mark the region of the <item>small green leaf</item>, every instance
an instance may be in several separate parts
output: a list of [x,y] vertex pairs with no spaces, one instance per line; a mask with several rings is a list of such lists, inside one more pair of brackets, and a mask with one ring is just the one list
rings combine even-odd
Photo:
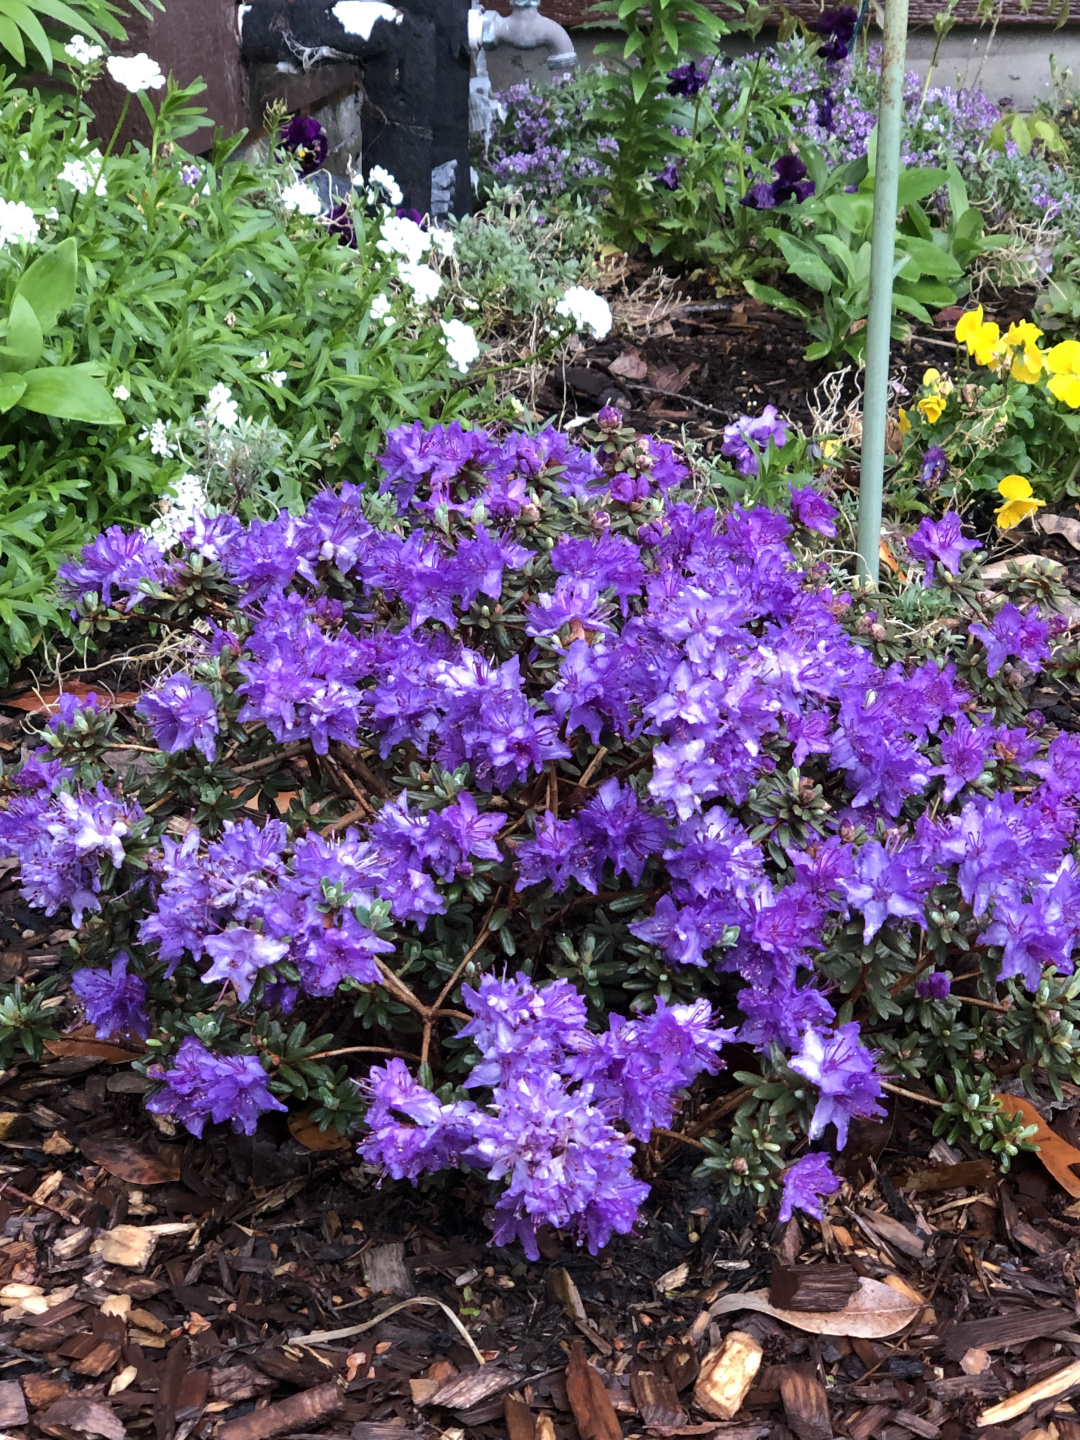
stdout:
[[32,370],[25,375],[26,388],[20,402],[26,409],[57,418],[96,424],[123,424],[124,417],[104,385],[83,366],[48,367]]
[[16,294],[13,301],[7,325],[5,352],[14,358],[20,367],[27,369],[40,361],[44,348],[42,329],[34,310],[23,296]]
[[0,413],[6,413],[18,403],[26,389],[27,382],[23,376],[11,372],[0,375]]

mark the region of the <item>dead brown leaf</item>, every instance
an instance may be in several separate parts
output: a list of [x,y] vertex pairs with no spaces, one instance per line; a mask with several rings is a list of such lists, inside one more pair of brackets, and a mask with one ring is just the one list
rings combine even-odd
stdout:
[[1016,1096],[1000,1094],[995,1097],[1000,1101],[1003,1115],[1023,1114],[1024,1124],[1036,1126],[1036,1134],[1031,1137],[1031,1142],[1038,1145],[1038,1157],[1047,1170],[1073,1198],[1080,1199],[1080,1178],[1071,1167],[1080,1163],[1080,1150],[1069,1144],[1054,1133],[1028,1101]]
[[142,1055],[144,1050],[97,1039],[93,1026],[86,1025],[66,1036],[45,1042],[45,1050],[58,1058],[82,1058],[97,1059],[115,1064],[129,1063]]
[[677,395],[681,393],[691,375],[700,367],[696,364],[691,364],[681,369],[672,363],[661,367],[648,367],[647,373],[649,385],[664,394]]
[[15,708],[29,714],[53,714],[58,712],[61,692],[82,699],[92,693],[96,693],[99,704],[104,708],[115,708],[128,707],[136,704],[140,697],[139,692],[121,692],[111,695],[81,682],[73,681],[64,685],[63,689],[52,687],[39,691],[29,691],[17,696],[4,699],[3,704],[6,708]]
[[635,381],[641,381],[645,379],[648,369],[647,363],[637,349],[627,348],[609,365],[609,373],[615,376]]
[[295,1140],[305,1148],[315,1151],[342,1151],[352,1149],[352,1142],[333,1127],[323,1130],[311,1120],[309,1111],[289,1113],[287,1122],[290,1133]]
[[771,1304],[768,1290],[724,1295],[709,1308],[713,1317],[748,1310],[769,1315],[808,1333],[870,1339],[879,1339],[896,1334],[907,1326],[920,1312],[922,1304],[878,1281],[862,1277],[858,1290],[842,1310],[820,1313],[783,1310]]
[[1035,526],[1044,533],[1059,536],[1065,540],[1072,548],[1080,550],[1080,520],[1071,517],[1052,514],[1037,516],[1035,520]]
[[164,1146],[155,1154],[141,1147],[128,1138],[113,1132],[99,1132],[80,1138],[79,1147],[88,1160],[103,1167],[108,1173],[135,1185],[150,1186],[176,1182],[180,1177],[180,1164],[181,1148],[177,1146]]

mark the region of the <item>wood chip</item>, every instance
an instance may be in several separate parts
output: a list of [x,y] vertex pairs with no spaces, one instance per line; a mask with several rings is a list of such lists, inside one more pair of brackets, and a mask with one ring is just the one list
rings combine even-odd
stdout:
[[732,1330],[725,1338],[724,1342],[705,1357],[694,1390],[694,1400],[698,1407],[714,1418],[728,1421],[734,1419],[743,1402],[761,1365],[763,1350],[761,1345],[755,1338],[739,1330]]
[[975,1160],[915,1172],[902,1177],[897,1183],[898,1189],[918,1194],[928,1194],[954,1189],[977,1189],[992,1183],[996,1179],[993,1167],[987,1161]]
[[965,1352],[960,1358],[959,1363],[961,1370],[967,1375],[979,1375],[984,1373],[989,1367],[991,1363],[991,1358],[986,1348],[974,1347]]
[[1068,1326],[1076,1317],[1062,1307],[1050,1307],[1045,1309],[1018,1310],[983,1320],[961,1322],[948,1327],[944,1333],[946,1359],[957,1361],[973,1348],[989,1351],[1049,1335]]
[[802,1266],[773,1265],[769,1290],[771,1303],[779,1308],[809,1312],[828,1312],[842,1310],[859,1288],[859,1276],[847,1264],[817,1264]]
[[601,1354],[608,1356],[612,1354],[612,1346],[595,1328],[588,1317],[576,1285],[565,1267],[555,1267],[545,1277],[545,1287],[552,1299],[559,1303],[567,1316]]
[[124,1425],[109,1407],[83,1397],[66,1396],[53,1404],[38,1420],[39,1427],[45,1434],[68,1440],[69,1432],[73,1430],[91,1436],[98,1436],[105,1440],[125,1440],[126,1432]]
[[922,1418],[908,1411],[901,1410],[894,1413],[893,1418],[894,1422],[918,1437],[922,1440],[934,1440],[940,1432],[940,1426],[928,1420]]
[[575,1340],[572,1345],[569,1362],[566,1371],[566,1388],[568,1398],[581,1440],[622,1440],[622,1431],[615,1411],[602,1378],[597,1370],[587,1362],[581,1342]]
[[788,1424],[799,1440],[832,1440],[833,1433],[829,1415],[827,1395],[813,1363],[800,1363],[779,1367],[781,1396]]
[[269,1440],[273,1437],[314,1428],[344,1409],[344,1395],[342,1387],[336,1380],[296,1394],[223,1424],[217,1432],[218,1440]]
[[468,1411],[520,1384],[522,1377],[519,1371],[493,1365],[485,1365],[462,1370],[459,1374],[437,1384],[431,1395],[421,1403],[425,1406],[446,1408],[456,1411]]
[[1076,1361],[1055,1374],[1012,1396],[1008,1399],[982,1412],[976,1423],[981,1428],[997,1425],[1006,1425],[1042,1401],[1053,1399],[1080,1384],[1080,1361]]
[[508,1440],[535,1440],[535,1426],[531,1409],[519,1393],[513,1392],[504,1396],[504,1418],[507,1426]]
[[663,1371],[654,1367],[647,1367],[630,1374],[631,1393],[642,1420],[648,1429],[674,1429],[686,1425],[687,1416],[680,1404],[675,1386]]
[[19,1426],[26,1424],[28,1420],[28,1413],[26,1401],[22,1388],[18,1381],[0,1381],[0,1427]]
[[412,1276],[404,1264],[404,1246],[402,1242],[392,1242],[374,1246],[363,1254],[364,1282],[372,1291],[410,1298],[415,1292]]
[[101,1255],[105,1263],[141,1271],[146,1268],[159,1241],[165,1238],[190,1233],[195,1227],[190,1223],[173,1222],[147,1226],[120,1225],[103,1233],[92,1245],[93,1251]]

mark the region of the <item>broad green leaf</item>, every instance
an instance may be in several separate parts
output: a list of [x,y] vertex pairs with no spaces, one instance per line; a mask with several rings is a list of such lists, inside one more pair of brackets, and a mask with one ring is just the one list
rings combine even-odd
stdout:
[[782,312],[796,316],[801,319],[809,319],[810,312],[802,304],[772,287],[748,279],[743,282],[746,290],[752,297]]
[[828,294],[836,283],[836,276],[819,251],[807,243],[780,232],[777,236],[777,242],[792,272],[813,288]]
[[18,403],[26,388],[26,379],[22,376],[11,372],[0,375],[0,413],[6,413]]
[[945,185],[948,179],[946,170],[934,167],[928,167],[901,171],[898,187],[898,209],[905,209],[910,202],[923,200]]
[[44,334],[48,334],[56,325],[59,315],[71,307],[75,300],[78,262],[77,242],[74,237],[70,237],[59,245],[45,253],[24,271],[14,293],[28,302],[36,315]]
[[1027,157],[1030,153],[1032,148],[1032,136],[1027,124],[1023,117],[1019,115],[1014,115],[1010,127],[1010,132],[1013,139],[1021,156]]
[[963,215],[969,210],[970,206],[967,188],[962,176],[954,161],[950,160],[946,170],[949,200],[954,222],[958,222]]
[[916,279],[915,268],[919,275],[928,275],[938,279],[958,278],[963,272],[963,268],[952,254],[946,249],[920,237],[904,236],[898,238],[898,252],[910,257],[911,265],[905,264],[903,273],[910,279]]
[[41,56],[48,72],[52,74],[53,62],[51,45],[38,17],[31,8],[20,0],[0,0],[0,13],[6,14],[19,28]]
[[12,356],[20,368],[27,369],[39,363],[44,349],[42,328],[33,309],[24,297],[15,293],[7,325],[5,351]]
[[23,407],[34,412],[59,418],[94,424],[123,424],[124,417],[104,385],[84,366],[54,367],[32,370],[25,375],[26,389],[21,399]]
[[872,196],[865,193],[842,193],[828,195],[824,202],[826,207],[844,227],[857,234],[869,229],[872,224],[873,206]]
[[25,66],[26,62],[25,51],[22,35],[17,25],[9,18],[0,13],[0,44],[16,61],[21,66]]

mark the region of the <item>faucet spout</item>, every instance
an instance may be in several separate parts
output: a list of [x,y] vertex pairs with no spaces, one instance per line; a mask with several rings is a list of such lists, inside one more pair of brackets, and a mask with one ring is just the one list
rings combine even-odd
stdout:
[[[552,71],[576,68],[578,57],[571,37],[566,29],[551,18],[539,14],[539,0],[511,0],[513,8],[511,16],[506,17],[491,11],[479,10],[478,23],[470,24],[470,36],[476,35],[484,49],[493,49],[502,44],[510,44],[522,49],[547,48],[549,52],[547,64]],[[470,18],[477,13],[472,10]]]

